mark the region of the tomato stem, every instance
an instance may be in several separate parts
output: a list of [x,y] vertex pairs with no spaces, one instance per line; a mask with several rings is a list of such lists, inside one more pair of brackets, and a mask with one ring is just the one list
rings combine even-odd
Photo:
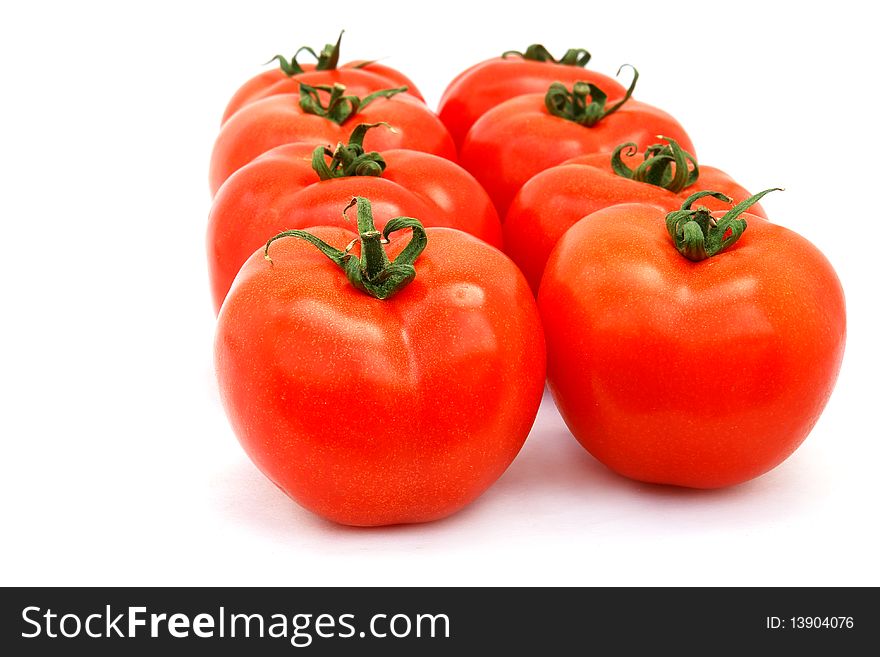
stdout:
[[510,56],[517,56],[529,61],[546,62],[571,66],[585,67],[591,58],[591,54],[585,49],[580,48],[576,49],[568,49],[561,59],[556,60],[552,55],[542,44],[530,44],[524,52],[514,50],[506,51],[500,56],[505,59]]
[[643,163],[631,170],[622,160],[621,154],[625,149],[627,157],[637,154],[637,143],[630,142],[619,145],[612,154],[611,165],[615,174],[633,180],[658,186],[675,193],[679,192],[695,183],[699,175],[699,169],[696,159],[671,138],[660,136],[667,144],[653,144],[645,150]]
[[701,198],[710,196],[726,203],[732,202],[731,198],[719,192],[711,191],[702,191],[694,193],[685,200],[680,210],[670,212],[666,217],[666,227],[677,249],[684,257],[696,262],[707,259],[730,247],[741,237],[747,226],[746,220],[738,217],[767,194],[773,191],[781,191],[782,188],[769,188],[737,204],[721,217],[716,219],[706,207],[691,208],[692,204]]
[[[363,197],[355,197],[343,210],[343,215],[353,206],[357,206],[358,239],[343,250],[337,249],[310,233],[300,230],[287,230],[267,240],[263,256],[271,263],[269,248],[274,241],[288,236],[304,240],[315,246],[343,270],[351,283],[360,290],[378,299],[387,299],[413,280],[416,274],[414,263],[427,245],[427,236],[420,220],[408,217],[397,217],[388,221],[383,231],[379,232],[375,227],[370,201]],[[412,230],[412,239],[394,260],[390,262],[384,247],[391,233],[408,228]],[[356,243],[360,243],[360,257],[350,252]]]
[[631,68],[634,73],[633,79],[623,98],[606,110],[607,94],[592,82],[578,81],[573,84],[570,91],[562,82],[555,82],[551,84],[545,96],[545,106],[550,114],[589,127],[615,112],[629,100],[638,81],[639,73],[635,67],[625,64],[618,71],[618,76],[625,66]]
[[[318,175],[321,180],[354,176],[381,176],[386,167],[386,163],[379,152],[365,152],[363,145],[363,140],[368,130],[378,126],[391,127],[386,121],[369,124],[360,124],[352,131],[348,146],[342,142],[338,143],[335,150],[322,146],[316,147],[312,155],[312,167]],[[327,156],[331,158],[330,163],[326,161]]]
[[307,52],[317,59],[315,70],[335,70],[338,65],[341,40],[344,30],[340,32],[336,44],[326,44],[319,54],[314,51],[310,46],[301,46],[288,61],[283,55],[276,55],[265,64],[268,64],[278,60],[280,69],[289,77],[303,73],[304,70],[297,60],[300,53]]
[[[346,87],[338,82],[332,85],[317,85],[313,86],[300,82],[300,106],[304,112],[326,118],[341,125],[378,98],[390,98],[409,89],[405,86],[397,88],[377,90],[362,98],[354,95],[344,95]],[[326,107],[322,104],[319,91],[330,93]]]

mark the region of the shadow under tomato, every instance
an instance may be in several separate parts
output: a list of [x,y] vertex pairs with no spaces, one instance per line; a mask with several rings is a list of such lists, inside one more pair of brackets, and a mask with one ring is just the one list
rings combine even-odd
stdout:
[[301,507],[263,475],[257,468],[247,461],[241,461],[215,477],[213,483],[214,498],[219,511],[236,525],[246,525],[262,533],[273,535],[295,533],[302,538],[303,532],[315,531],[325,536],[336,533],[367,536],[373,534],[444,531],[445,526],[452,523],[467,522],[474,504],[446,518],[427,523],[400,524],[376,527],[360,527],[344,525],[327,520]]
[[212,492],[219,512],[236,525],[246,525],[272,533],[282,532],[293,525],[311,524],[318,525],[322,520],[301,508],[279,489],[252,464],[244,459],[215,476],[212,482]]
[[[433,522],[375,527],[350,527],[322,519],[296,504],[244,459],[215,478],[214,495],[221,513],[234,523],[286,541],[322,541],[335,536],[357,537],[356,545],[363,548],[390,536],[416,548],[445,542],[450,535],[467,535],[476,541],[490,533],[497,537],[538,532],[549,534],[594,529],[617,532],[656,526],[656,531],[723,529],[776,521],[821,498],[828,483],[827,473],[810,471],[808,459],[785,463],[764,476],[738,486],[713,490],[700,490],[639,482],[617,475],[588,454],[570,434],[548,395],[544,396],[539,419],[520,453],[502,477],[478,499],[452,516]],[[330,549],[343,551],[352,547],[344,540]]]
[[472,508],[485,510],[486,515],[516,512],[528,519],[527,524],[536,529],[552,529],[563,523],[580,528],[613,526],[613,531],[632,531],[637,525],[647,529],[655,524],[659,533],[671,527],[684,530],[726,529],[775,522],[821,500],[829,484],[829,472],[816,472],[809,459],[798,459],[797,455],[770,472],[749,482],[727,488],[704,490],[635,481],[614,473],[585,451],[567,429],[549,395],[545,395],[539,418],[520,454],[505,474]]

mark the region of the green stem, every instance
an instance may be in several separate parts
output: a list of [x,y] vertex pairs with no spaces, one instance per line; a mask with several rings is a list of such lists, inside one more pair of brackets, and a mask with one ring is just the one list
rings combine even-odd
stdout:
[[319,54],[314,51],[310,46],[301,46],[288,61],[283,55],[276,55],[265,64],[268,64],[278,60],[280,69],[289,77],[303,73],[304,70],[297,60],[300,53],[306,52],[312,55],[317,61],[315,66],[315,70],[335,70],[338,66],[340,47],[343,30],[340,33],[336,43],[326,44]]
[[699,169],[696,159],[679,145],[674,139],[661,136],[668,144],[653,144],[645,150],[643,162],[633,170],[622,161],[621,153],[625,150],[628,157],[637,154],[637,144],[630,142],[622,144],[616,148],[612,155],[611,164],[614,173],[625,178],[658,186],[675,193],[679,192],[695,183],[699,175]]
[[[427,246],[427,235],[420,221],[409,217],[396,217],[387,222],[384,230],[380,233],[375,227],[370,201],[363,197],[355,197],[343,210],[343,214],[353,206],[357,205],[357,221],[359,236],[355,243],[360,243],[360,258],[350,252],[350,247],[343,250],[337,249],[310,233],[300,230],[290,230],[282,232],[267,241],[263,255],[270,263],[269,247],[276,240],[287,237],[294,237],[309,242],[343,270],[351,283],[360,290],[378,299],[387,299],[413,280],[416,274],[414,263]],[[384,246],[389,240],[389,234],[408,228],[412,231],[412,239],[393,261],[389,260]]]
[[342,36],[345,30],[341,30],[336,43],[334,44],[326,44],[322,50],[318,58],[315,69],[319,71],[326,70],[335,70],[338,66],[340,51],[340,47]]
[[510,56],[517,56],[529,61],[546,62],[570,66],[585,67],[591,58],[591,54],[585,49],[568,49],[561,59],[556,60],[552,55],[542,44],[530,44],[524,52],[513,50],[506,51],[500,56],[503,58]]
[[[386,167],[386,162],[379,152],[365,152],[363,141],[366,134],[369,130],[378,126],[391,127],[387,122],[379,122],[370,124],[360,124],[352,131],[348,145],[338,142],[335,151],[323,146],[316,147],[312,155],[312,167],[321,180],[354,176],[381,176]],[[326,160],[327,156],[331,158],[329,164]]]
[[[341,125],[353,117],[378,98],[390,98],[409,89],[405,86],[391,89],[384,89],[373,92],[363,98],[353,95],[345,95],[345,86],[338,83],[332,85],[317,85],[313,86],[300,82],[300,106],[304,112],[326,118]],[[330,94],[326,106],[322,103],[319,90]]]
[[747,226],[746,220],[738,217],[767,194],[773,191],[781,191],[783,188],[769,188],[737,204],[717,220],[706,207],[691,208],[692,204],[701,198],[710,196],[726,203],[733,202],[730,198],[720,192],[702,191],[694,193],[685,200],[680,209],[669,213],[666,217],[666,227],[678,251],[685,257],[695,262],[707,259],[723,251],[731,246],[741,237]]
[[555,82],[551,84],[545,96],[545,105],[550,114],[589,127],[594,125],[599,121],[615,112],[629,100],[635,88],[639,75],[637,69],[625,63],[618,71],[618,75],[627,66],[634,71],[633,79],[623,98],[610,107],[606,108],[607,94],[592,82],[576,81],[570,91],[562,82]]

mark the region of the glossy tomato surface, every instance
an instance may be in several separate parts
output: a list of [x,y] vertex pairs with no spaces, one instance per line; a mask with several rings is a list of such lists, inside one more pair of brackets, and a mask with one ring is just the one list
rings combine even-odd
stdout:
[[267,97],[280,94],[299,93],[300,84],[304,83],[312,86],[340,84],[345,85],[349,93],[362,97],[379,90],[406,87],[407,93],[423,101],[422,95],[410,79],[395,69],[381,64],[358,61],[345,64],[336,69],[316,70],[313,64],[302,64],[304,72],[288,76],[279,67],[256,75],[239,88],[228,103],[222,118],[222,123],[244,106]]
[[[622,177],[613,172],[610,153],[595,153],[572,159],[538,173],[526,182],[517,193],[504,219],[504,249],[522,270],[536,294],[546,261],[559,238],[581,218],[600,209],[621,203],[640,203],[653,205],[665,213],[678,208],[695,189],[709,189],[723,193],[738,202],[750,197],[750,193],[722,171],[714,167],[699,165],[699,179],[679,192],[672,192],[658,186]],[[726,209],[729,205],[707,196],[699,202],[711,209]],[[642,159],[642,155],[622,155],[622,162],[634,169]],[[756,204],[749,209],[750,213],[765,217],[762,207]]]
[[632,204],[603,209],[581,220],[560,239],[547,264],[538,298],[548,346],[548,380],[556,403],[571,432],[592,455],[617,473],[642,481],[700,488],[715,488],[741,483],[765,473],[788,457],[811,431],[831,394],[843,357],[846,327],[844,297],[838,278],[826,258],[811,243],[790,230],[752,215],[742,215],[749,223],[741,238],[731,248],[701,262],[688,261],[676,251],[666,230],[662,212],[651,206]]
[[[427,247],[415,262],[416,278],[388,300],[376,300],[353,287],[339,268],[313,246],[296,238],[279,239],[270,246],[271,264],[259,250],[245,263],[219,315],[215,344],[216,368],[222,399],[237,437],[253,461],[272,481],[305,508],[339,523],[365,526],[429,521],[447,516],[474,500],[503,473],[520,449],[535,418],[545,382],[545,354],[542,331],[534,299],[517,267],[502,253],[478,239],[454,229],[427,228]],[[311,233],[342,249],[357,235],[337,227],[317,227]],[[390,256],[400,251],[409,235],[391,234]]]
[[671,116],[658,108],[630,99],[615,112],[588,126],[551,114],[546,108],[544,94],[525,94],[506,101],[487,112],[475,122],[463,142],[459,156],[460,163],[477,178],[489,194],[495,204],[500,216],[504,216],[515,195],[522,185],[537,173],[575,157],[600,152],[611,153],[619,144],[633,141],[641,152],[656,141],[659,134],[674,139],[688,152],[695,155],[693,144],[681,125]]
[[435,114],[420,101],[406,94],[398,94],[390,98],[377,98],[340,125],[327,118],[304,112],[300,105],[300,94],[279,94],[251,103],[234,114],[222,127],[215,143],[211,157],[209,178],[211,193],[215,194],[223,182],[237,170],[263,153],[279,145],[299,142],[334,145],[340,141],[347,142],[353,129],[362,123],[387,122],[393,129],[372,131],[365,137],[364,146],[368,151],[382,151],[397,148],[404,148],[432,153],[456,161],[456,148],[448,132]]
[[625,90],[617,81],[601,73],[575,65],[562,64],[552,61],[538,61],[514,55],[498,57],[478,63],[459,74],[446,88],[439,102],[438,114],[459,147],[474,122],[487,111],[503,102],[519,95],[544,92],[552,82],[562,82],[569,86],[579,81],[595,83],[607,93],[612,102],[624,96]]
[[272,149],[241,168],[224,183],[215,198],[209,216],[207,236],[208,263],[215,309],[218,311],[239,269],[253,252],[276,234],[289,229],[326,225],[354,228],[353,222],[340,212],[353,196],[365,196],[371,200],[379,231],[384,227],[383,218],[401,216],[418,217],[424,226],[448,226],[468,232],[499,248],[502,242],[500,221],[488,196],[473,176],[456,164],[444,158],[419,151],[393,149],[381,153],[386,165],[381,177],[353,176],[321,180],[310,164],[315,144],[294,143]]

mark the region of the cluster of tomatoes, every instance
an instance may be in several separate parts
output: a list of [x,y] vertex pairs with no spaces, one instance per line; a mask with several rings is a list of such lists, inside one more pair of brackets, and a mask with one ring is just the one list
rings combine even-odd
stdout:
[[[360,526],[420,522],[448,516],[481,495],[513,462],[534,422],[546,382],[568,427],[583,447],[614,471],[641,481],[705,488],[733,485],[763,474],[787,458],[808,434],[828,400],[840,367],[845,341],[845,309],[841,285],[826,258],[809,241],[767,219],[757,201],[771,189],[752,196],[720,170],[698,164],[688,134],[670,114],[632,98],[639,73],[632,68],[629,87],[585,68],[590,54],[575,48],[557,60],[538,44],[476,64],[451,81],[434,114],[408,77],[371,60],[339,64],[339,41],[317,52],[306,48],[244,84],[229,102],[211,159],[208,247],[211,284],[217,312],[216,367],[224,406],[242,446],[263,473],[301,505],[333,521]],[[317,63],[299,63],[304,52]]]

